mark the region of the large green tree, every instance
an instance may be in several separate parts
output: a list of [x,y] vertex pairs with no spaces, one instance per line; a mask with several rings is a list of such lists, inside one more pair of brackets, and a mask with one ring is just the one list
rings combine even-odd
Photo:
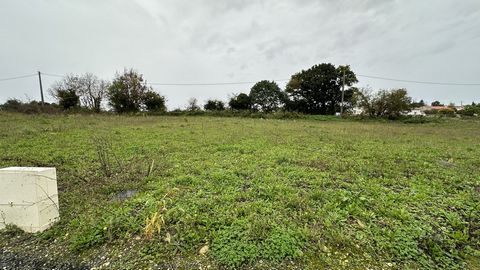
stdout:
[[145,83],[142,75],[132,69],[128,70],[124,70],[123,74],[117,74],[116,77],[108,89],[108,93],[109,103],[117,113],[137,112],[141,110],[144,93],[149,90]]
[[132,69],[129,70],[124,70],[123,74],[117,74],[116,77],[108,88],[109,105],[118,113],[125,113],[142,111],[157,112],[161,112],[166,110],[165,101],[165,97],[155,92],[152,88],[147,86],[142,74],[140,74]]
[[265,112],[271,112],[276,110],[283,106],[285,102],[286,96],[284,92],[280,88],[274,81],[263,80],[257,83],[252,87],[249,95],[250,97],[253,109],[258,110]]
[[336,67],[332,64],[328,63],[324,63],[314,66],[309,69],[293,74],[287,86],[286,91],[289,95],[291,99],[287,103],[289,109],[311,114],[334,114],[340,110],[342,95],[343,74],[345,74],[345,83],[344,104],[346,107],[350,106],[353,92],[350,88],[354,83],[358,82],[355,73],[351,70],[349,66],[340,66]]

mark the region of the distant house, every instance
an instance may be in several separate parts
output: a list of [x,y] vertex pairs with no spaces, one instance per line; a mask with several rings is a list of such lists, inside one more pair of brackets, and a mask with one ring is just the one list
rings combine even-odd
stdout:
[[426,116],[426,113],[420,109],[418,107],[417,109],[413,109],[407,113],[405,114],[408,116]]
[[352,115],[363,115],[365,111],[364,110],[363,108],[357,107],[353,107],[351,111]]
[[449,109],[448,108],[447,106],[431,106],[425,105],[427,106],[423,106],[415,109],[421,110],[422,112],[429,111],[437,111],[445,109]]
[[421,110],[422,112],[431,111],[449,110],[454,109],[452,110],[459,111],[464,110],[464,106],[463,105],[459,106],[423,106],[415,109]]

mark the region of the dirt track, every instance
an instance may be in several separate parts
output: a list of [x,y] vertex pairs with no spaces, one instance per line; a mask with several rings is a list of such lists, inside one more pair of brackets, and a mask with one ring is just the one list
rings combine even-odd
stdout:
[[70,262],[63,262],[61,263],[50,260],[47,258],[32,257],[28,255],[19,254],[10,252],[0,248],[0,270],[47,270],[86,270],[91,268],[83,265],[78,265],[74,263]]

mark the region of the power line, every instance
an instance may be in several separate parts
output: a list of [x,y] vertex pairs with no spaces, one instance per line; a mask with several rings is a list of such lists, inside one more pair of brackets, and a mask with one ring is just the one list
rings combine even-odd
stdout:
[[438,82],[424,81],[410,80],[400,79],[381,77],[377,76],[365,75],[357,75],[355,76],[362,77],[384,80],[402,82],[414,83],[421,84],[441,85],[461,86],[480,86],[480,83],[462,83],[442,82]]
[[[242,82],[228,82],[208,83],[147,83],[151,85],[166,86],[203,86],[222,85],[235,85],[248,84],[257,83],[258,81],[246,81]],[[290,79],[277,79],[273,81],[287,81]]]
[[[147,82],[148,85],[165,86],[202,86],[223,85],[233,85],[250,84],[258,82],[256,81],[245,81],[243,82],[224,82],[204,83],[164,83],[152,82],[154,83]],[[46,73],[42,73],[43,75],[57,77],[64,77],[66,76],[56,74]],[[280,80],[275,80],[278,81],[286,81],[289,79],[282,79]]]
[[42,75],[50,76],[55,77],[62,77],[60,78],[66,77],[64,75],[60,75],[56,74],[46,73],[42,72]]
[[[403,82],[409,83],[424,84],[435,85],[458,86],[480,86],[480,83],[467,83],[445,82],[422,81],[416,80],[411,80],[385,77],[368,75],[358,74],[355,76],[361,77],[375,79],[390,81]],[[163,86],[204,86],[227,85],[234,85],[253,84],[259,81],[242,81],[238,82],[220,82],[198,83],[164,83],[160,82],[146,83],[150,85]],[[26,75],[6,78],[0,79],[0,81],[5,81],[37,76],[37,74],[30,74]],[[63,75],[56,74],[50,73],[43,73],[42,71],[42,75],[61,78],[66,77]],[[274,79],[274,81],[289,81],[289,79]]]
[[[171,83],[147,82],[148,85],[167,86],[202,86],[223,85],[233,85],[250,84],[259,82],[257,81],[243,81],[241,82],[222,82],[202,83]],[[46,73],[42,72],[42,75],[57,77],[65,77],[62,75],[54,74],[50,73]],[[277,79],[274,81],[287,81],[290,79]]]
[[0,79],[0,81],[5,81],[18,79],[30,77],[37,76],[37,74],[28,74],[30,75],[25,75],[13,77],[5,78]]

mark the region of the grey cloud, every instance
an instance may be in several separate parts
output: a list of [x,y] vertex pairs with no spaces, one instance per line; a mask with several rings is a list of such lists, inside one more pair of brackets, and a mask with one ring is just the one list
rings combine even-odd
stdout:
[[[217,82],[285,78],[300,70],[322,62],[331,62],[335,64],[350,64],[355,71],[362,74],[418,80],[476,82],[480,65],[477,60],[480,56],[480,0],[427,0],[423,1],[403,0],[209,0],[191,1],[183,0],[87,1],[83,0],[59,1],[28,1],[4,0],[0,12],[0,36],[2,43],[0,54],[0,78],[32,73],[38,70],[51,73],[92,72],[107,79],[125,67],[136,67],[150,82]],[[479,101],[478,93],[469,88],[459,88],[449,92],[436,87],[374,80],[362,78],[359,85],[370,85],[375,88],[407,87],[415,98],[428,100],[434,98],[447,101]],[[194,96],[201,100],[213,97],[226,99],[231,92],[248,91],[251,85],[239,86],[197,87],[154,87],[168,97],[169,108],[182,107],[190,97]],[[23,98],[25,94],[33,98],[37,97],[38,86],[35,78],[0,83],[0,102],[11,97]],[[44,77],[45,88],[57,78]],[[452,72],[451,65],[459,67]]]
[[449,40],[442,43],[437,44],[437,45],[435,48],[431,49],[431,53],[434,54],[438,54],[446,51],[456,46],[456,42],[451,40]]

